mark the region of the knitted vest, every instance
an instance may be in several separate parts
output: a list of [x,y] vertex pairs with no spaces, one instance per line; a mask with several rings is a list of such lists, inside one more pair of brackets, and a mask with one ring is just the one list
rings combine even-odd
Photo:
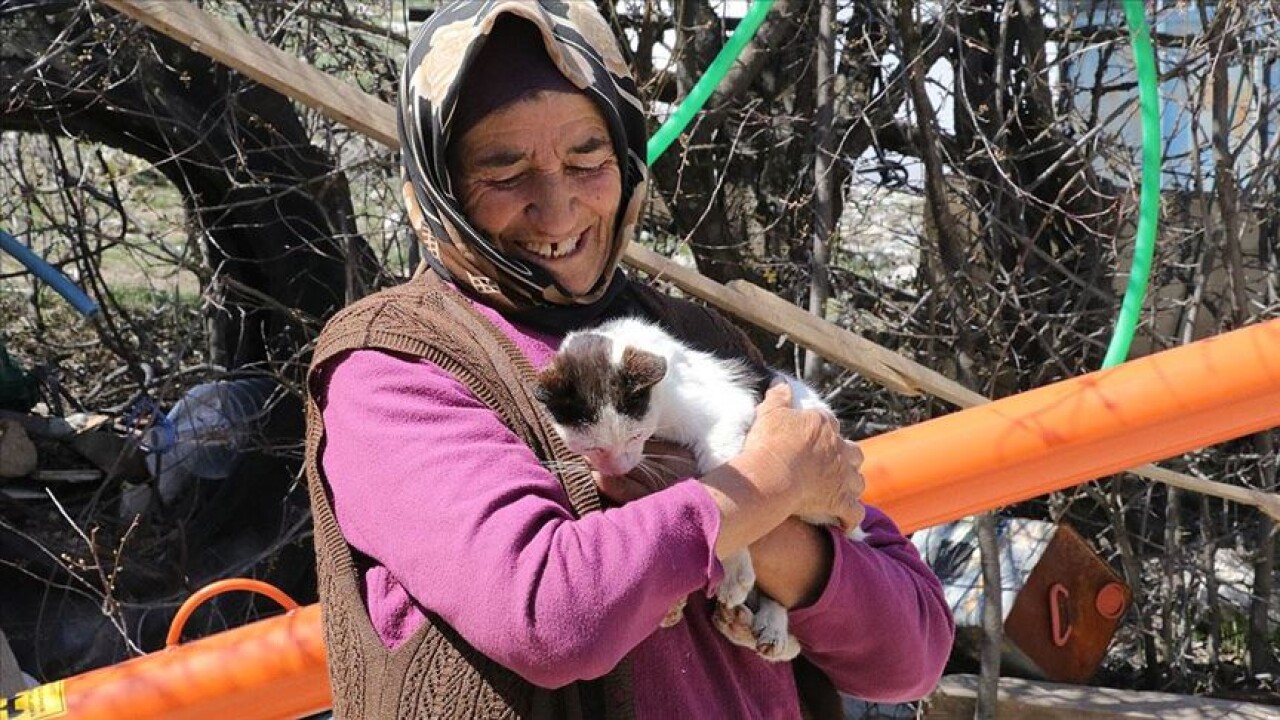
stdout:
[[[435,614],[427,612],[427,622],[395,650],[386,649],[369,620],[354,559],[336,521],[320,462],[325,430],[316,398],[324,386],[328,360],[351,349],[377,349],[428,359],[469,387],[538,457],[556,470],[576,517],[600,509],[600,500],[589,474],[575,462],[530,391],[535,371],[511,340],[431,272],[415,280],[360,300],[331,318],[319,337],[307,378],[305,465],[312,507],[319,588],[335,716],[342,719],[373,718],[395,720],[447,718],[626,719],[634,717],[628,660],[600,679],[575,683],[557,690],[540,689],[479,653]],[[632,299],[635,309],[660,322],[673,334],[704,350],[759,360],[759,354],[740,331],[715,313],[633,282]],[[806,664],[797,666],[797,678],[808,717],[838,717],[838,700],[828,680]],[[816,681],[818,693],[809,692]]]

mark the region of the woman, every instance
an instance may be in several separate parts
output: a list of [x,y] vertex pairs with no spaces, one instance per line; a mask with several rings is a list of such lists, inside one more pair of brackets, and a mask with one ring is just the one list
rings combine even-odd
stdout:
[[[710,351],[755,354],[733,327],[711,312],[657,295],[617,269],[644,196],[644,123],[636,92],[609,28],[588,2],[539,2],[460,2],[438,10],[419,32],[406,61],[399,114],[407,205],[432,269],[408,284],[365,299],[331,321],[318,345],[310,378],[308,459],[335,708],[342,717],[800,717],[802,701],[809,713],[833,714],[831,686],[868,700],[891,701],[920,697],[933,687],[949,650],[954,629],[937,580],[886,516],[858,503],[860,453],[820,414],[792,410],[783,386],[768,393],[741,455],[710,473],[651,493],[625,478],[594,478],[605,495],[626,503],[601,512],[592,479],[568,454],[528,395],[528,383],[567,331],[621,315],[644,314]],[[749,617],[716,613],[713,601],[723,558],[749,545],[762,589],[790,609],[791,630],[803,646],[801,673],[733,643],[751,644]],[[865,543],[787,518],[798,513],[836,516],[869,532]],[[659,630],[664,614],[687,597],[683,621]]]

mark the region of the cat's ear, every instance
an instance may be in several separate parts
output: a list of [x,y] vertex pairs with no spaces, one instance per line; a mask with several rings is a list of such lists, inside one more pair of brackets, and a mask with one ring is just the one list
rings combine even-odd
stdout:
[[632,347],[628,347],[624,349],[621,361],[621,372],[629,391],[638,392],[649,388],[656,384],[664,378],[667,370],[667,364],[665,358],[656,354]]
[[565,382],[564,374],[557,362],[553,362],[537,373],[535,382],[532,391],[535,398],[545,405],[557,394],[557,390],[562,387]]

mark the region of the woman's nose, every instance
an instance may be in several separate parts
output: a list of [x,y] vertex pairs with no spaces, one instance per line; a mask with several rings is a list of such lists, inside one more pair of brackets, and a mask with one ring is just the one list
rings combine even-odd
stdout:
[[557,173],[547,173],[539,177],[534,191],[526,208],[526,215],[535,228],[542,234],[555,237],[568,234],[577,230],[575,209],[577,201],[569,184]]

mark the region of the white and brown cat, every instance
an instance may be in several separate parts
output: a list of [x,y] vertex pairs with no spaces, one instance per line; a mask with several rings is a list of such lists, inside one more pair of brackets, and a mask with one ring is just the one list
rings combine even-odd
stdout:
[[[794,377],[694,349],[652,323],[636,318],[623,318],[567,335],[551,363],[539,373],[534,395],[545,404],[569,449],[584,456],[599,473],[614,476],[626,474],[641,464],[645,442],[654,437],[691,448],[700,472],[707,472],[740,453],[764,391],[775,376],[791,384],[794,407],[832,413],[815,391]],[[728,609],[756,599],[752,622],[754,648],[766,659],[781,661],[793,659],[801,649],[789,631],[786,609],[762,593],[754,592],[755,574],[749,553],[745,550],[723,561],[725,576],[717,591],[717,600]],[[834,518],[803,518],[813,524],[833,524]],[[864,535],[857,527],[849,535],[859,541]]]

